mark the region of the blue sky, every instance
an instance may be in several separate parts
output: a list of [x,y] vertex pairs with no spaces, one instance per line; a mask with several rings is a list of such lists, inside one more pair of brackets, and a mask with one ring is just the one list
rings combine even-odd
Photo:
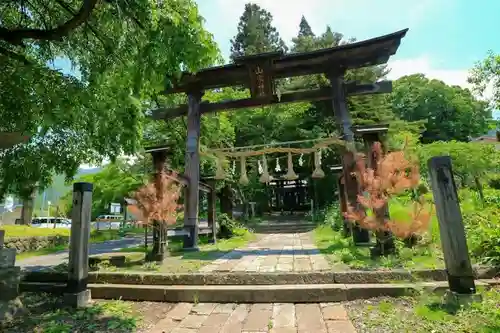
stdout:
[[[476,62],[484,58],[490,49],[500,53],[500,21],[498,17],[500,10],[500,0],[484,0],[475,2],[470,0],[312,0],[254,0],[253,2],[270,11],[274,18],[274,22],[283,39],[288,43],[297,33],[301,15],[305,16],[316,34],[322,33],[329,24],[334,31],[342,33],[347,37],[355,37],[359,40],[378,36],[406,28],[410,29],[403,41],[396,56],[392,58],[389,64],[392,70],[389,78],[395,79],[403,75],[421,72],[430,77],[440,79],[449,84],[467,86],[467,72]],[[229,40],[236,34],[238,21],[248,0],[197,0],[200,12],[206,21],[206,27],[214,36],[226,58],[230,48]]]

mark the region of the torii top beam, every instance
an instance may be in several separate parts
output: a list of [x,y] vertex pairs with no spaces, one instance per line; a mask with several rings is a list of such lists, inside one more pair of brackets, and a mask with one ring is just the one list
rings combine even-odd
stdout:
[[268,62],[270,73],[275,79],[298,76],[322,73],[330,69],[339,68],[346,70],[382,64],[386,63],[391,55],[395,54],[400,44],[401,40],[406,34],[409,29],[405,29],[390,34],[362,41],[314,51],[288,54],[280,52],[274,52],[242,57],[235,59],[235,63],[222,66],[208,68],[195,73],[184,72],[179,81],[165,90],[165,94],[188,92],[195,87],[202,89],[210,89],[241,85],[250,86],[252,79],[248,69],[258,63]]

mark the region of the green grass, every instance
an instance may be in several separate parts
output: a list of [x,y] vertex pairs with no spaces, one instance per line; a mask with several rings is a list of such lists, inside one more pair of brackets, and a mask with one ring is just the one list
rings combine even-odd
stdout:
[[[234,230],[235,234],[231,239],[218,239],[216,244],[208,244],[208,237],[200,237],[199,247],[199,251],[195,252],[186,252],[182,250],[182,240],[169,241],[169,255],[160,266],[150,263],[140,264],[122,268],[103,268],[107,270],[148,271],[156,271],[174,273],[194,272],[228,252],[240,247],[244,246],[249,242],[255,239],[255,235],[244,228],[239,228]],[[137,246],[139,247],[126,248],[120,250],[120,252],[133,254],[146,252],[144,246]]]
[[[9,237],[17,237],[11,235],[19,232],[18,229],[23,230],[27,230],[29,235],[34,236],[52,236],[59,235],[69,237],[69,230],[63,229],[56,229],[36,228],[25,226],[6,226],[10,230],[15,230]],[[90,237],[90,243],[99,243],[111,240],[119,239],[123,237],[125,233],[123,230],[92,230]],[[16,260],[20,260],[32,257],[52,254],[57,252],[67,250],[69,245],[59,245],[61,246],[50,247],[34,251],[27,251],[16,255]],[[39,230],[67,231],[67,234],[51,234],[49,233],[36,235],[32,235],[32,229]],[[143,234],[145,229],[126,229],[126,234]]]
[[[5,230],[5,237],[7,238],[12,237],[26,237],[49,236],[65,236],[69,237],[70,233],[70,229],[60,228],[38,228],[22,225],[5,225],[0,227],[0,230]],[[120,238],[127,234],[144,234],[144,228],[125,228],[127,229],[115,230],[92,230],[91,235],[91,240],[96,242]]]
[[32,257],[37,256],[47,255],[55,253],[66,250],[69,247],[66,245],[59,245],[61,246],[57,246],[43,249],[35,251],[29,251],[17,254],[16,256],[16,260],[21,260]]
[[500,289],[493,289],[488,291],[481,290],[483,301],[470,306],[457,308],[446,304],[437,296],[425,295],[413,298],[408,297],[395,299],[375,299],[368,301],[358,301],[352,302],[347,306],[350,318],[358,328],[363,327],[363,332],[376,332],[399,333],[404,332],[425,333],[429,332],[440,333],[489,333],[500,332]]
[[136,332],[141,320],[141,316],[134,311],[132,303],[120,301],[94,302],[87,307],[82,309],[76,309],[64,307],[61,299],[53,296],[42,294],[30,294],[21,295],[21,301],[23,305],[23,312],[16,318],[12,322],[0,324],[0,331],[5,333],[30,332],[59,333],[68,333],[77,332],[84,333],[97,332],[128,333]]
[[63,228],[37,228],[29,226],[21,225],[5,225],[0,227],[1,230],[5,230],[5,238],[14,237],[24,237],[47,236],[54,236],[58,235],[63,236],[69,236],[71,230]]
[[330,226],[322,225],[315,229],[314,234],[315,244],[326,257],[332,266],[334,270],[340,271],[351,269],[367,269],[371,270],[397,268],[405,268],[409,269],[424,268],[440,268],[444,266],[443,258],[438,246],[432,243],[423,245],[421,244],[411,249],[398,246],[398,254],[374,259],[370,258],[370,252],[368,247],[361,247],[353,245],[352,238],[343,238],[340,232],[334,231]]

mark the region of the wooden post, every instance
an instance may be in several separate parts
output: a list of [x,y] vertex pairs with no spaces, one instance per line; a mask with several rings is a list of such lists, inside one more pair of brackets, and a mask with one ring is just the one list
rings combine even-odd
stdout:
[[186,188],[185,204],[184,228],[189,231],[189,235],[184,236],[183,246],[185,250],[198,250],[198,221],[199,199],[200,162],[199,149],[200,127],[201,118],[200,109],[200,104],[203,92],[196,90],[188,93],[187,138],[185,160],[185,175],[188,180],[188,184]]
[[[386,143],[384,139],[384,135],[387,131],[389,127],[379,127],[373,126],[374,130],[370,132],[367,125],[365,132],[358,129],[363,139],[366,154],[368,158],[367,163],[368,168],[370,168],[375,171],[377,170],[376,156],[373,151],[373,147],[376,142],[380,142],[384,154],[387,153]],[[394,253],[396,249],[393,234],[389,231],[376,231],[376,246],[370,250],[373,257],[382,255],[386,255]],[[375,215],[380,219],[390,219],[388,202],[384,206],[379,209],[375,210]]]
[[75,183],[73,186],[73,198],[72,219],[69,252],[69,265],[67,291],[64,296],[66,303],[71,306],[79,308],[84,306],[90,301],[90,291],[87,287],[89,258],[89,244],[93,185],[90,183]]
[[208,179],[210,180],[206,180],[206,182],[211,188],[210,192],[208,194],[208,227],[212,229],[212,238],[210,242],[215,244],[216,242],[217,225],[216,222],[216,180],[214,179]]
[[352,224],[346,219],[344,215],[347,211],[347,205],[345,187],[343,177],[343,175],[339,175],[338,180],[339,202],[341,217],[343,223],[342,224],[343,237],[351,237],[352,235]]
[[221,212],[226,214],[231,218],[233,218],[233,213],[232,194],[232,190],[230,184],[226,184],[221,190],[220,201],[221,199]]
[[441,238],[443,253],[448,277],[449,287],[451,292],[459,295],[464,294],[468,295],[475,294],[476,290],[474,281],[474,277],[467,246],[464,226],[460,209],[456,186],[453,175],[451,160],[450,156],[438,156],[428,160],[431,183],[435,203]]
[[[354,134],[352,130],[352,121],[347,107],[347,103],[345,95],[344,78],[344,72],[327,73],[331,84],[332,94],[332,103],[336,119],[342,132],[343,139],[346,144],[346,149],[342,158],[344,182],[347,201],[354,209],[359,210],[363,209],[357,200],[360,188],[354,174],[355,170],[355,155]],[[370,233],[356,224],[352,229],[353,240],[355,244],[366,243],[370,242]]]

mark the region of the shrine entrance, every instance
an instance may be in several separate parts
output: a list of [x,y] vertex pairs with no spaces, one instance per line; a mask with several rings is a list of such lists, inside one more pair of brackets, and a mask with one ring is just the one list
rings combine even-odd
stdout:
[[271,212],[288,212],[292,213],[297,212],[303,212],[310,211],[312,196],[309,195],[309,185],[307,180],[303,179],[301,180],[274,180],[269,183],[269,200],[268,204]]
[[[184,226],[192,233],[192,237],[186,238],[184,248],[197,248],[200,165],[200,147],[199,143],[201,115],[217,111],[242,109],[266,105],[295,102],[332,100],[333,115],[337,122],[341,134],[340,138],[329,138],[343,141],[342,158],[345,197],[348,204],[357,209],[361,209],[357,203],[359,187],[353,173],[355,169],[355,152],[354,131],[348,108],[347,97],[357,95],[388,93],[392,91],[392,83],[388,81],[361,83],[362,82],[346,82],[345,75],[347,71],[370,66],[385,64],[397,50],[408,29],[367,40],[309,52],[286,54],[274,52],[236,58],[232,64],[204,69],[195,73],[184,72],[179,80],[168,79],[165,94],[186,93],[189,103],[172,108],[162,108],[151,111],[154,119],[167,121],[180,116],[187,116],[187,136],[185,162],[185,174],[188,184],[185,195],[185,215]],[[276,89],[275,80],[315,74],[324,74],[330,82],[330,86],[313,90],[289,92],[282,93]],[[218,89],[233,86],[243,86],[250,89],[251,98],[229,100],[213,103],[202,101],[204,91]],[[283,207],[297,201],[298,195],[287,194],[286,186],[277,186],[277,194],[276,205]],[[354,225],[352,234],[356,236],[355,242],[367,242],[370,238],[368,231]],[[245,165],[244,155],[240,162]],[[306,201],[301,196],[300,203]],[[242,184],[249,181],[244,178]]]

